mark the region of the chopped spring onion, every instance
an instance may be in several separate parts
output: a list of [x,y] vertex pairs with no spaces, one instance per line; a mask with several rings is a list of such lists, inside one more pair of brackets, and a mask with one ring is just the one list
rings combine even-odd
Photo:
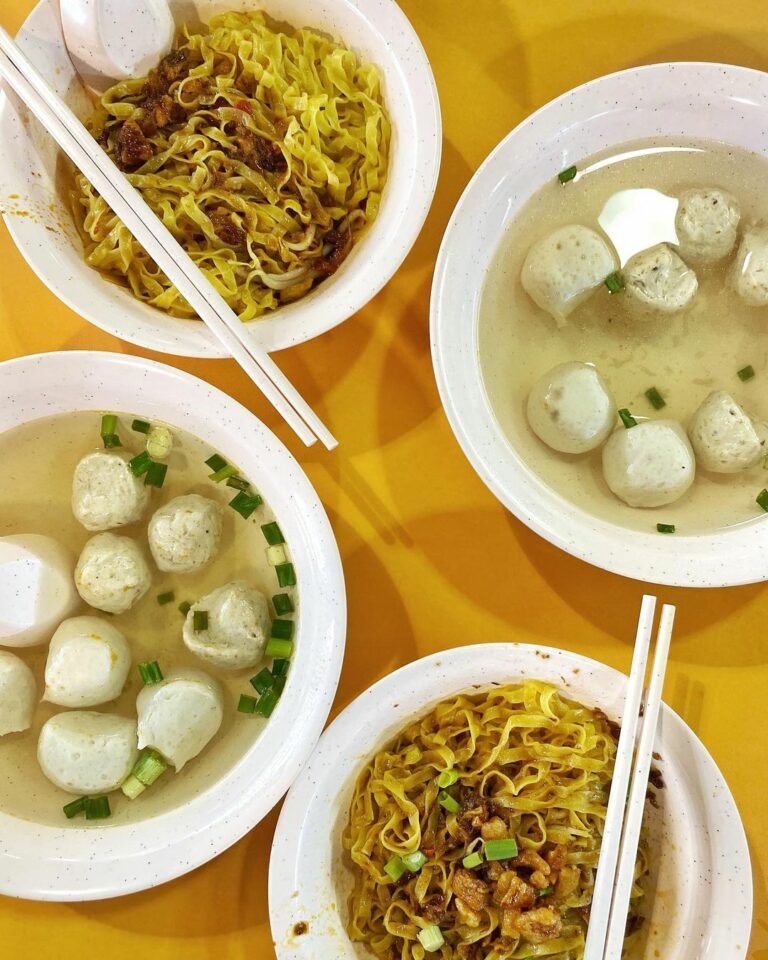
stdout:
[[238,469],[234,464],[227,464],[219,470],[209,475],[208,479],[215,483],[219,483],[237,475]]
[[269,657],[284,659],[290,659],[293,651],[293,641],[285,639],[277,639],[271,638],[267,643],[265,650],[265,655]]
[[233,488],[243,491],[247,491],[249,489],[250,485],[248,481],[238,476],[231,476],[226,481],[226,485]]
[[188,601],[184,601],[177,606],[182,615],[186,617],[186,616],[191,608],[191,603]]
[[250,683],[259,694],[263,694],[267,690],[273,686],[274,679],[275,679],[273,674],[269,669],[265,667],[260,672],[250,679]]
[[618,411],[618,414],[625,428],[628,429],[637,425],[637,420],[633,417],[628,409],[623,408]]
[[163,680],[163,675],[158,663],[156,660],[142,662],[137,666],[142,680],[145,685],[153,685]]
[[548,896],[554,892],[554,886],[549,885],[537,891],[536,896],[540,898]]
[[112,414],[106,414],[102,416],[101,423],[100,434],[102,438],[115,435],[118,421],[117,415]]
[[117,434],[111,434],[103,437],[104,448],[115,448],[122,447],[122,444]]
[[517,843],[513,838],[508,839],[492,840],[487,841],[484,846],[485,857],[489,861],[493,861],[510,859],[516,857],[518,853]]
[[458,772],[453,769],[449,769],[441,772],[437,778],[437,785],[441,788],[447,788],[455,784],[459,778]]
[[658,533],[667,534],[674,534],[676,529],[674,524],[657,523],[656,528]]
[[483,857],[481,853],[476,851],[463,858],[462,865],[465,869],[473,869],[479,866],[483,863]]
[[121,789],[123,793],[127,798],[132,800],[137,798],[146,789],[146,785],[136,778],[132,773],[121,783]]
[[163,486],[168,467],[167,464],[152,461],[145,475],[144,482],[145,486],[152,486],[158,488]]
[[128,462],[129,467],[134,476],[141,476],[147,473],[152,463],[149,453],[145,450],[134,457]]
[[271,674],[276,678],[284,677],[287,675],[289,667],[289,660],[285,659],[277,659],[273,661]]
[[561,171],[558,175],[558,180],[563,185],[573,180],[577,174],[577,167],[573,165]]
[[738,377],[744,382],[751,380],[755,375],[754,369],[750,364],[741,369],[737,373]]
[[604,284],[607,288],[610,294],[615,294],[624,289],[625,285],[624,279],[619,272],[614,272],[605,277]]
[[84,803],[86,821],[87,820],[107,819],[111,814],[109,800],[107,796],[98,796],[96,797],[86,797]]
[[410,872],[415,873],[421,870],[421,869],[427,861],[427,857],[419,850],[412,853],[403,855],[401,859],[406,868]]
[[69,820],[85,811],[85,797],[81,797],[70,802],[63,807],[63,812]]
[[441,949],[445,942],[439,926],[432,924],[418,932],[417,937],[424,950],[429,953],[434,953]]
[[148,434],[151,428],[151,424],[147,421],[137,419],[132,420],[132,431],[144,434]]
[[195,610],[193,613],[193,628],[194,632],[202,632],[208,629],[209,622],[208,611],[204,610]]
[[385,873],[395,882],[399,881],[402,876],[407,872],[407,868],[399,856],[392,857],[385,865],[384,868]]
[[256,711],[259,715],[266,718],[270,717],[279,699],[279,694],[277,690],[273,688],[265,692],[258,701],[258,705]]
[[258,702],[256,698],[252,696],[244,694],[241,694],[239,700],[237,708],[238,712],[249,714],[255,714],[256,712]]
[[654,409],[659,410],[666,406],[666,402],[656,387],[652,387],[645,391],[645,395],[649,402],[650,402]]
[[269,563],[273,566],[277,566],[286,562],[287,560],[287,555],[285,551],[285,547],[281,544],[267,547],[267,558]]
[[293,602],[288,594],[273,595],[272,600],[276,614],[280,616],[284,614],[294,612],[294,606]]
[[131,775],[134,777],[146,787],[150,786],[166,771],[168,764],[162,756],[154,749],[145,749],[140,756],[133,768]]
[[768,489],[763,489],[759,495],[757,496],[756,501],[761,507],[764,511],[768,512]]
[[205,461],[206,465],[214,472],[217,472],[227,465],[227,461],[218,454],[214,454]]
[[296,576],[293,564],[288,562],[276,566],[275,571],[278,581],[280,587],[296,586]]
[[279,695],[281,695],[284,689],[286,682],[287,678],[284,676],[278,676],[274,678],[273,688],[275,692]]
[[157,601],[160,606],[165,605],[174,601],[175,596],[173,591],[168,591],[157,595]]
[[272,546],[285,543],[285,540],[281,530],[277,522],[272,522],[261,526],[262,532],[268,544]]
[[163,460],[167,458],[172,451],[173,443],[173,435],[171,431],[168,427],[161,425],[153,425],[149,431],[146,442],[146,449],[152,458],[158,460]]
[[446,791],[441,791],[438,799],[439,805],[448,812],[453,813],[458,813],[460,809],[460,803]]
[[244,519],[248,519],[263,501],[261,497],[257,494],[249,495],[244,491],[240,491],[229,504],[233,509],[241,515]]
[[294,633],[294,622],[290,620],[276,619],[272,621],[270,637],[274,639],[292,640]]

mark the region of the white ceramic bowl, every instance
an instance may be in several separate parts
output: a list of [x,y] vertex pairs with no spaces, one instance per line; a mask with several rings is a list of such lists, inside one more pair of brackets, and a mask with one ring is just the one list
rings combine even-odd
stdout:
[[[344,649],[346,609],[343,575],[335,539],[321,504],[301,468],[273,434],[242,406],[206,383],[180,371],[155,362],[110,353],[68,352],[34,355],[0,364],[0,433],[31,420],[69,411],[114,409],[168,422],[202,439],[238,464],[257,484],[275,514],[289,543],[301,593],[302,612],[298,624],[295,655],[286,688],[273,714],[251,747],[214,783],[201,782],[192,799],[169,812],[129,825],[53,828],[0,813],[0,893],[25,898],[60,900],[83,900],[117,896],[157,885],[192,869],[222,852],[260,821],[284,794],[318,741],[336,690]],[[280,728],[280,736],[264,735],[270,729]]]
[[552,101],[518,126],[492,152],[474,176],[455,209],[443,241],[434,278],[431,307],[432,356],[443,405],[460,445],[483,481],[512,512],[538,534],[577,557],[616,573],[656,583],[703,587],[734,585],[768,578],[768,522],[763,518],[708,535],[663,537],[630,530],[588,514],[553,491],[535,474],[511,445],[496,418],[483,383],[478,353],[478,320],[480,296],[486,270],[511,219],[552,174],[599,151],[628,141],[656,136],[719,139],[768,156],[768,74],[744,68],[703,63],[672,63],[636,68],[597,79]]
[[[353,946],[345,932],[346,904],[353,878],[340,844],[355,781],[360,768],[397,733],[445,698],[477,686],[535,678],[556,684],[570,699],[601,708],[611,717],[619,720],[628,678],[605,665],[565,651],[528,645],[495,643],[475,645],[439,653],[407,665],[369,688],[336,718],[290,792],[280,816],[270,863],[269,894],[271,924],[278,960],[369,960],[373,955],[359,945]],[[639,956],[669,960],[735,960],[745,957],[750,935],[752,904],[752,881],[746,837],[729,789],[705,748],[679,717],[663,705],[656,747],[665,788],[657,792],[659,809],[648,807],[654,879],[649,895],[651,921],[645,925],[648,935]],[[304,921],[309,931],[297,937],[293,926]]]
[[[415,32],[395,0],[170,0],[171,9],[179,23],[198,17],[204,21],[217,13],[238,9],[261,9],[297,26],[311,26],[336,36],[379,67],[384,78],[384,95],[393,126],[390,170],[378,219],[335,274],[301,300],[247,326],[252,341],[270,352],[297,344],[329,330],[363,307],[391,278],[417,238],[432,201],[440,165],[441,131],[439,100],[429,62]],[[59,298],[87,320],[122,339],[156,351],[189,356],[226,356],[220,345],[201,322],[175,319],[134,299],[123,287],[107,282],[83,261],[81,248],[56,171],[59,150],[25,111],[4,96],[0,105],[0,178],[6,222],[15,242],[34,271]],[[64,46],[57,0],[41,0],[21,29],[17,40],[52,86],[81,117],[88,115],[89,107]]]

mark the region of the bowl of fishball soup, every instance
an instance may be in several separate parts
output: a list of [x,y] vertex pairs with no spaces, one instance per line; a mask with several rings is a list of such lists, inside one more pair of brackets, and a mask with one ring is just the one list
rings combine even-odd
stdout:
[[715,64],[673,63],[633,69],[593,81],[548,104],[514,130],[488,157],[461,198],[444,239],[434,282],[432,309],[433,356],[443,402],[459,441],[481,477],[520,519],[559,547],[605,569],[642,580],[692,586],[721,586],[764,580],[768,566],[768,205],[767,77],[761,72]]
[[319,736],[335,692],[344,644],[345,604],[339,556],[327,519],[307,479],[285,448],[244,408],[204,382],[160,364],[111,354],[71,352],[27,357],[0,365],[0,453],[5,465],[0,482],[0,771],[0,893],[27,898],[77,900],[114,896],[156,885],[198,866],[237,840],[263,817],[286,790]]

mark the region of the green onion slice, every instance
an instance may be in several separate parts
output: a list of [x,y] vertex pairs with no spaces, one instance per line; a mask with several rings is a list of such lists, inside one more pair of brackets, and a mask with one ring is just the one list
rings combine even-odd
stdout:
[[279,697],[281,695],[284,689],[287,680],[287,676],[277,676],[274,678],[273,689]]
[[273,595],[272,600],[275,611],[278,616],[288,613],[294,612],[294,605],[291,597],[287,594]]
[[145,685],[153,685],[163,680],[163,675],[158,663],[155,659],[154,661],[146,661],[139,664],[138,669],[142,680]]
[[436,952],[441,949],[445,942],[439,926],[431,924],[418,932],[417,937],[425,952],[432,953]]
[[274,639],[278,639],[289,640],[293,639],[294,631],[294,622],[290,620],[280,619],[276,619],[272,621],[270,637]]
[[258,701],[258,705],[256,711],[259,715],[266,718],[270,717],[279,699],[279,694],[277,690],[273,688],[265,692]]
[[195,610],[193,613],[193,628],[194,632],[202,632],[208,630],[209,620],[208,611],[204,610]]
[[459,778],[458,772],[452,768],[441,772],[437,778],[437,783],[438,787],[445,789],[455,784]]
[[242,491],[246,491],[249,489],[250,485],[248,481],[238,476],[231,476],[226,481],[226,486],[234,488]]
[[265,650],[265,655],[269,657],[281,659],[290,659],[293,651],[293,644],[292,640],[271,638],[267,643]]
[[290,660],[285,659],[277,659],[273,661],[271,674],[276,678],[284,677],[288,674]]
[[666,406],[666,402],[656,387],[652,387],[645,391],[645,395],[649,402],[650,402],[654,409],[659,410]]
[[474,869],[483,863],[483,857],[481,853],[476,851],[463,858],[462,862],[462,866],[467,869]]
[[633,417],[628,409],[623,408],[618,411],[618,414],[625,428],[628,429],[637,425],[637,420]]
[[109,800],[107,796],[99,796],[95,797],[86,797],[84,803],[86,820],[107,819],[111,814]]
[[227,480],[234,476],[238,473],[238,468],[231,464],[227,464],[219,470],[210,474],[208,479],[215,483],[219,483],[225,480]]
[[118,421],[117,415],[112,414],[106,414],[102,416],[101,423],[100,434],[102,438],[115,435]]
[[85,797],[81,797],[70,802],[63,807],[63,811],[66,817],[70,819],[80,814],[85,812]]
[[275,570],[277,577],[279,586],[284,587],[295,586],[297,582],[293,564],[289,562],[275,566]]
[[666,534],[674,534],[676,530],[675,525],[671,524],[661,523],[657,523],[656,528],[659,533]]
[[427,861],[427,857],[419,850],[415,851],[415,852],[403,855],[401,859],[407,870],[412,873],[415,873],[421,870],[421,869]]
[[206,465],[215,473],[223,468],[227,465],[227,461],[218,454],[214,454],[205,461]]
[[281,530],[277,522],[272,522],[261,526],[262,532],[266,540],[269,545],[276,545],[285,543],[285,540]]
[[460,809],[460,803],[446,791],[442,791],[439,795],[438,802],[442,808],[451,813],[458,813]]
[[164,773],[168,766],[168,764],[162,756],[155,750],[150,748],[143,751],[133,768],[131,775],[134,777],[146,787],[150,786]]
[[168,591],[157,595],[157,603],[162,606],[174,601],[175,596],[173,591]]
[[604,284],[607,288],[610,294],[615,294],[624,289],[625,283],[622,275],[618,272],[614,272],[605,277]]
[[191,603],[188,601],[184,601],[177,606],[182,615],[186,617],[186,616],[191,608]]
[[493,861],[510,859],[516,857],[518,853],[517,843],[513,838],[508,839],[492,840],[486,842],[484,846],[485,857],[489,861]]
[[145,450],[133,457],[128,463],[130,469],[134,476],[141,476],[147,473],[152,463],[149,453]]
[[111,434],[103,437],[104,448],[115,448],[122,447],[122,444],[117,434]]
[[257,674],[251,678],[249,682],[258,693],[262,694],[272,687],[274,682],[275,677],[269,669],[265,667]]
[[763,489],[759,495],[757,496],[756,501],[761,507],[764,511],[768,512],[768,489]]
[[737,373],[738,377],[744,382],[751,380],[755,375],[754,369],[750,364],[741,369]]
[[163,486],[168,468],[167,464],[152,461],[149,466],[144,479],[144,485],[159,488]]
[[151,428],[151,424],[147,421],[137,419],[132,420],[132,430],[139,433],[144,434],[148,434]]
[[384,869],[385,873],[395,882],[399,881],[402,876],[407,872],[407,868],[400,857],[394,856],[385,864]]
[[252,696],[244,694],[241,694],[239,700],[237,708],[238,712],[249,714],[254,714],[256,711],[258,702],[256,698]]
[[573,180],[577,174],[577,167],[573,165],[561,171],[558,175],[558,180],[563,185]]
[[239,491],[229,505],[245,519],[248,519],[253,513],[263,502],[261,496],[257,494],[249,495],[244,491]]
[[142,793],[146,790],[146,786],[132,774],[128,776],[121,785],[121,789],[123,793],[127,798],[132,800],[137,798]]

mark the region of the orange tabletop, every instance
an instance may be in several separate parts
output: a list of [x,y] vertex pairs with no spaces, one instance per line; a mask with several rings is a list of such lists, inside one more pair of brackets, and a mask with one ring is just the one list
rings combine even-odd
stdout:
[[[459,194],[483,158],[511,127],[551,98],[601,74],[645,63],[673,60],[714,60],[761,68],[768,64],[768,32],[764,0],[582,0],[403,0],[403,5],[423,41],[436,74],[444,115],[444,161],[435,202],[423,233],[399,273],[366,309],[335,331],[278,357],[280,364],[342,442],[335,454],[304,450],[231,361],[200,362],[158,356],[228,391],[274,429],[301,461],[329,511],[343,557],[349,593],[349,632],[336,712],[378,678],[417,657],[452,646],[496,640],[530,641],[565,647],[627,671],[641,584],[599,571],[556,550],[507,513],[475,475],[455,441],[441,409],[432,373],[428,329],[429,286],[441,236]],[[134,960],[138,957],[231,960],[274,957],[267,909],[267,870],[277,810],[230,850],[190,875],[147,892],[99,903],[49,904],[0,899],[0,957],[50,957],[59,960]],[[665,700],[690,724],[714,756],[736,797],[749,838],[755,881],[755,919],[749,960],[768,960],[768,816],[768,768],[764,744],[768,682],[768,593],[760,586],[705,591],[660,589],[660,596],[679,605]],[[0,360],[34,352],[77,348],[143,353],[87,324],[50,294],[22,260],[5,230],[0,228]],[[35,0],[1,0],[0,22],[15,32]]]

